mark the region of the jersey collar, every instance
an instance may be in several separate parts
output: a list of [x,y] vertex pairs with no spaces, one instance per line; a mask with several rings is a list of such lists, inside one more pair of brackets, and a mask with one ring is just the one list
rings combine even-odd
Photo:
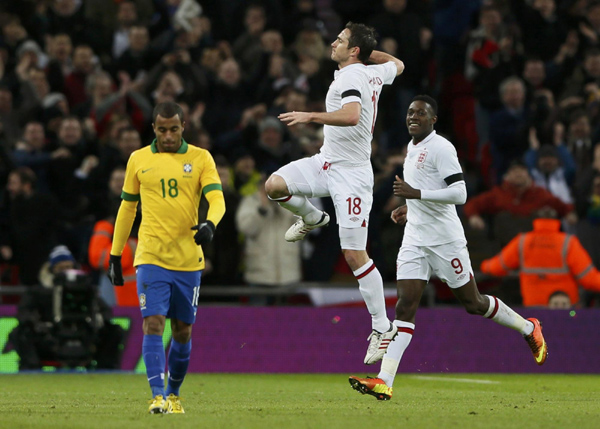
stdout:
[[435,130],[433,130],[425,139],[415,145],[415,146],[419,146],[424,144],[426,143],[435,137],[437,134]]
[[359,67],[364,67],[366,66],[362,63],[352,63],[354,64],[350,64],[338,70],[335,70],[334,73],[334,78],[336,78],[342,73],[350,69],[351,69]]
[[[182,137],[182,143],[180,147],[176,153],[179,154],[183,154],[187,152],[188,148],[188,144]],[[156,144],[156,138],[155,138],[150,145],[152,153],[158,153],[158,150]]]

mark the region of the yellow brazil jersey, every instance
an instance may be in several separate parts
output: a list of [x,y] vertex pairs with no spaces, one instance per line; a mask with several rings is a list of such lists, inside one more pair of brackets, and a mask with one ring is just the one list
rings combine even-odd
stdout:
[[214,190],[223,191],[213,158],[208,151],[188,144],[184,141],[177,153],[168,153],[158,152],[155,140],[151,145],[133,152],[128,161],[122,195],[125,201],[140,201],[142,209],[142,220],[139,233],[134,265],[153,264],[168,269],[182,271],[193,271],[203,269],[205,264],[202,249],[195,243],[191,227],[198,224],[198,210],[201,192],[205,194]]

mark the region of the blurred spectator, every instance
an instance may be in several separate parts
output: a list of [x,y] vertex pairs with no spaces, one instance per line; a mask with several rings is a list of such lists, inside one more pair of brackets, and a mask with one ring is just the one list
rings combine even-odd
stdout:
[[503,19],[501,12],[498,7],[491,4],[482,7],[479,14],[479,26],[470,32],[468,37],[466,54],[465,77],[473,83],[473,92],[476,98],[476,121],[480,147],[490,140],[490,114],[501,107],[503,102],[499,89],[501,82],[510,76],[515,74],[518,62],[516,39]]
[[319,17],[322,16],[327,16],[328,20],[332,20],[337,21],[336,30],[342,26],[334,11],[316,0],[299,0],[294,2],[288,10],[284,11],[285,15],[282,30],[286,44],[290,44],[294,38],[307,24],[312,23],[321,31],[322,36],[326,39],[330,38],[327,27],[327,22]]
[[251,154],[244,148],[239,148],[233,155],[233,160],[234,158],[231,180],[234,188],[239,195],[243,197],[255,194],[259,185],[260,187],[261,176],[260,172],[256,170],[256,166],[255,161]]
[[22,104],[19,110],[26,111],[31,110],[30,114],[26,113],[26,117],[30,117],[41,120],[47,128],[50,135],[55,136],[58,126],[63,117],[69,115],[70,111],[68,102],[64,94],[59,92],[50,92],[50,87],[46,75],[43,70],[36,68],[31,68],[28,72],[27,78],[22,80],[21,90],[21,94],[27,93],[26,97],[28,97],[28,85],[32,88],[36,99],[31,101],[22,99]]
[[114,91],[113,80],[109,73],[102,70],[98,70],[87,76],[85,84],[85,90],[88,97],[86,101],[77,105],[73,112],[83,121],[92,114],[96,114],[95,109],[110,96]]
[[125,0],[118,3],[117,8],[116,21],[114,30],[112,36],[112,45],[110,51],[112,55],[112,58],[119,58],[130,46],[129,32],[133,25],[138,21],[138,17],[136,5],[134,1],[129,1]]
[[577,212],[580,219],[576,226],[577,235],[585,249],[588,251],[595,265],[600,266],[600,160],[600,144],[596,144],[594,152],[595,156],[592,166],[585,170],[577,182],[575,188],[575,197]]
[[481,215],[489,215],[493,216],[495,231],[502,244],[508,243],[518,232],[531,229],[531,217],[537,211],[543,208],[553,209],[561,218],[565,217],[570,224],[576,224],[577,217],[573,211],[573,206],[566,204],[546,190],[534,184],[525,164],[514,160],[505,174],[503,183],[468,200],[464,207],[464,213],[471,228],[478,230],[484,229],[486,224]]
[[[204,115],[203,124],[213,137],[217,138],[219,135],[235,129],[240,124],[244,110],[252,106],[252,98],[250,94],[250,89],[245,86],[243,82],[239,65],[236,60],[232,58],[228,58],[221,63],[218,71],[217,82],[212,85],[209,89],[209,95],[206,104],[206,110]],[[231,104],[230,100],[237,100]]]
[[139,304],[136,281],[136,270],[133,264],[138,239],[132,237],[126,242],[122,256],[122,262],[124,286],[113,286],[106,274],[108,268],[110,252],[114,230],[114,224],[120,201],[120,196],[125,177],[125,168],[118,167],[113,170],[109,180],[109,192],[108,203],[110,210],[105,218],[96,222],[94,226],[92,235],[89,243],[88,258],[91,266],[100,271],[99,280],[99,295],[110,306],[128,306],[137,307]]
[[116,72],[126,72],[132,81],[142,84],[147,73],[160,58],[159,53],[150,46],[150,40],[148,30],[146,27],[139,25],[132,25],[128,30],[129,45],[120,56],[118,56],[114,62],[114,68]]
[[16,166],[23,167],[30,167],[35,174],[37,179],[37,187],[40,192],[45,193],[49,192],[48,179],[48,169],[52,159],[70,156],[70,152],[64,148],[59,148],[52,151],[48,150],[43,124],[35,121],[30,121],[25,126],[22,139],[18,141],[13,152],[13,156]]
[[6,52],[4,67],[5,67],[7,72],[12,71],[16,65],[16,60],[17,56],[16,53],[18,46],[27,39],[28,35],[26,30],[23,26],[18,16],[10,15],[3,20],[1,31],[2,29],[2,38],[0,41],[0,48]]
[[565,140],[564,144],[569,150],[575,160],[576,166],[576,171],[580,172],[584,170],[592,163],[593,157],[593,152],[590,121],[588,116],[584,110],[578,110],[573,112],[569,118]]
[[525,86],[521,79],[513,76],[502,81],[499,90],[504,107],[493,113],[490,118],[489,131],[491,145],[492,163],[496,173],[497,183],[499,183],[507,169],[510,162],[515,159],[520,159],[528,147],[527,141],[528,133],[527,123],[528,115],[528,110],[525,104]]
[[181,49],[176,51],[165,54],[162,58],[149,72],[145,80],[145,91],[155,103],[172,100],[182,100],[188,103],[196,102],[199,99],[204,100],[208,91],[206,78],[199,66],[192,61],[189,50]]
[[544,188],[567,204],[572,204],[574,201],[571,194],[571,186],[574,182],[575,170],[575,163],[573,158],[566,147],[546,144],[539,147],[539,149],[530,148],[524,157],[535,185]]
[[93,46],[94,50],[98,50],[106,40],[97,36],[102,33],[96,27],[93,21],[87,19],[84,13],[83,2],[76,0],[54,0],[52,3],[47,15],[48,25],[48,34],[56,34],[62,32],[66,32],[70,37],[74,45],[88,45]]
[[584,170],[580,172],[580,176],[577,181],[574,188],[577,213],[580,218],[589,220],[593,225],[600,225],[600,202],[597,196],[600,196],[600,142],[594,146],[594,154],[592,164]]
[[13,95],[10,89],[7,87],[0,85],[0,136],[7,146],[12,147],[20,135],[19,118],[19,114],[13,106]]
[[[142,147],[141,137],[138,131],[130,125],[118,128],[116,140],[102,146],[100,150],[98,167],[92,171],[90,179],[95,190],[100,189],[104,191],[111,175],[117,167],[125,167],[131,154]],[[109,215],[113,210],[107,210],[108,207],[101,203],[96,202],[94,205],[97,218],[99,220]],[[120,200],[120,190],[117,194]]]
[[20,282],[25,285],[35,285],[38,280],[38,274],[52,247],[57,244],[61,213],[62,211],[53,195],[37,193],[35,188],[36,178],[32,170],[26,167],[19,167],[9,174],[6,190],[8,197],[2,210],[5,214],[8,223],[0,234],[0,249],[3,259],[11,262],[18,267]]
[[[221,155],[216,155],[215,162],[221,182],[227,210],[221,220],[211,243],[203,247],[206,265],[206,269],[203,273],[203,283],[210,285],[238,285],[241,281],[241,264],[242,244],[236,223],[236,215],[241,198],[233,186],[230,167],[226,159]],[[200,218],[204,218],[208,205],[204,197],[201,202],[200,212]],[[226,243],[226,245],[216,245],[216,243]]]
[[381,38],[380,42],[381,50],[402,60],[406,67],[405,71],[393,84],[390,91],[386,91],[382,96],[379,108],[379,115],[381,122],[387,130],[379,141],[383,148],[388,148],[398,147],[398,141],[402,142],[409,141],[410,137],[404,121],[397,121],[396,112],[406,111],[414,96],[423,92],[424,84],[428,76],[427,71],[428,54],[433,36],[430,29],[426,27],[418,15],[407,10],[407,0],[383,0],[383,11],[374,15],[367,21],[363,21],[374,27]]
[[566,293],[569,297],[571,303],[579,303],[579,292],[578,285],[600,293],[600,274],[593,265],[590,257],[575,236],[561,232],[559,220],[539,218],[533,221],[534,228],[532,232],[517,235],[497,256],[482,262],[481,269],[483,273],[501,276],[506,275],[512,270],[519,270],[521,293],[524,306],[547,306],[552,295],[558,291]]
[[600,85],[600,49],[593,47],[595,48],[590,48],[585,52],[583,62],[574,71],[570,77],[566,80],[564,89],[559,100],[563,101],[570,98],[579,97],[582,103],[585,100],[586,92],[588,85],[593,84]]
[[234,42],[232,47],[234,56],[238,62],[241,70],[246,73],[249,73],[257,67],[257,61],[260,60],[262,51],[261,46],[261,37],[266,25],[266,19],[264,7],[257,3],[250,3],[245,12],[244,24],[245,30]]
[[149,23],[155,11],[154,0],[126,0],[115,2],[107,2],[104,0],[86,0],[83,5],[86,19],[95,22],[97,27],[101,27],[103,41],[108,41],[112,42],[111,36],[118,25],[120,20],[119,13],[124,13],[128,16],[132,16],[132,5],[122,6],[123,3],[133,3],[136,17],[136,22],[145,25]]
[[564,127],[563,123],[559,121],[560,117],[560,109],[555,103],[553,94],[551,90],[545,88],[541,88],[533,91],[529,96],[530,100],[528,103],[530,107],[530,114],[528,119],[529,127],[529,147],[531,148],[536,145],[536,149],[539,145],[552,144],[558,146],[564,144]]
[[511,1],[512,10],[516,17],[522,33],[522,41],[527,55],[538,55],[545,61],[551,60],[558,52],[561,45],[565,40],[567,36],[567,28],[561,15],[557,14],[557,2],[554,0],[534,0],[529,2],[515,1]]
[[[77,45],[73,52],[72,64],[73,68],[71,73],[65,78],[64,87],[64,91],[70,106],[72,108],[86,101],[89,96],[85,90],[86,79],[96,70],[96,60],[93,49],[88,45]],[[61,0],[64,1],[72,1],[70,0]]]
[[[281,239],[291,223],[295,218],[291,212],[271,203],[267,196],[264,186],[264,175],[256,192],[241,199],[236,215],[236,223],[239,230],[244,236],[244,251],[243,276],[245,281],[251,286],[276,286],[287,285],[301,281],[301,243],[288,243]],[[260,302],[264,304],[269,302]]]
[[72,49],[72,42],[70,36],[64,32],[47,36],[47,50],[49,57],[49,61],[46,70],[51,91],[64,91],[65,78],[72,72],[72,63],[71,59]]
[[[95,129],[99,139],[103,139],[106,135],[108,126],[114,116],[122,116],[129,117],[132,125],[141,133],[151,123],[152,113],[152,106],[145,96],[134,89],[130,77],[125,73],[120,73],[118,77],[120,81],[120,86],[117,92],[110,92],[105,93],[106,88],[97,88],[98,83],[96,81],[96,88],[94,92],[94,102],[91,107],[90,116],[95,122]],[[107,81],[105,76],[103,85],[106,86]]]
[[253,158],[257,161],[257,168],[261,173],[270,174],[288,163],[301,157],[301,149],[297,142],[290,140],[284,141],[284,133],[283,126],[280,120],[271,116],[267,116],[258,124],[258,137],[255,143],[251,145]]
[[558,291],[553,293],[550,297],[548,301],[548,309],[568,309],[572,308],[572,304],[569,296],[566,292]]

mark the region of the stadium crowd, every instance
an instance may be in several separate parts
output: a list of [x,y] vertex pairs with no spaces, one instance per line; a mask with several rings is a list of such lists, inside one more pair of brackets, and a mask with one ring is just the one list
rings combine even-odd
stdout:
[[[560,217],[563,230],[576,235],[596,266],[600,266],[600,4],[597,0],[384,0],[368,2],[353,0],[9,0],[0,4],[0,184],[0,250],[1,284],[36,285],[39,272],[55,245],[67,245],[79,265],[104,281],[110,243],[102,238],[111,235],[129,154],[153,141],[151,111],[156,102],[175,101],[185,109],[185,140],[214,154],[228,208],[206,253],[203,285],[281,285],[302,281],[330,281],[352,275],[342,260],[336,227],[315,230],[303,243],[285,244],[283,234],[293,220],[265,197],[264,179],[288,162],[318,152],[323,139],[322,127],[312,123],[286,127],[276,116],[288,111],[321,111],[336,65],[330,58],[329,45],[347,21],[363,22],[377,29],[380,49],[402,59],[407,69],[381,97],[371,159],[376,177],[369,235],[369,250],[386,281],[395,281],[395,262],[403,231],[388,216],[398,202],[391,189],[396,174],[401,174],[409,136],[405,124],[406,109],[415,94],[430,94],[440,102],[437,131],[456,145],[467,182],[469,202],[458,210],[465,225],[474,268],[497,253],[519,233],[531,231],[535,217]],[[130,276],[135,242],[135,229],[122,262]],[[135,305],[135,297],[120,293],[111,304]],[[597,295],[581,296],[581,306],[600,305]],[[314,202],[332,215],[329,198]]]

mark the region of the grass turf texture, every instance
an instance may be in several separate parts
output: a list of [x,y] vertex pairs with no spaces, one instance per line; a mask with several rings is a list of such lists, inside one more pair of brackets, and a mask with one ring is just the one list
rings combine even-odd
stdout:
[[186,415],[148,415],[146,401],[150,395],[145,375],[127,374],[21,374],[0,376],[4,398],[0,403],[0,428],[145,428],[304,428],[372,428],[411,427],[435,428],[444,427],[475,428],[600,428],[600,375],[529,375],[445,374],[399,375],[396,379],[394,396],[391,401],[380,401],[351,389],[346,375],[282,375],[192,374],[187,377],[181,392]]

